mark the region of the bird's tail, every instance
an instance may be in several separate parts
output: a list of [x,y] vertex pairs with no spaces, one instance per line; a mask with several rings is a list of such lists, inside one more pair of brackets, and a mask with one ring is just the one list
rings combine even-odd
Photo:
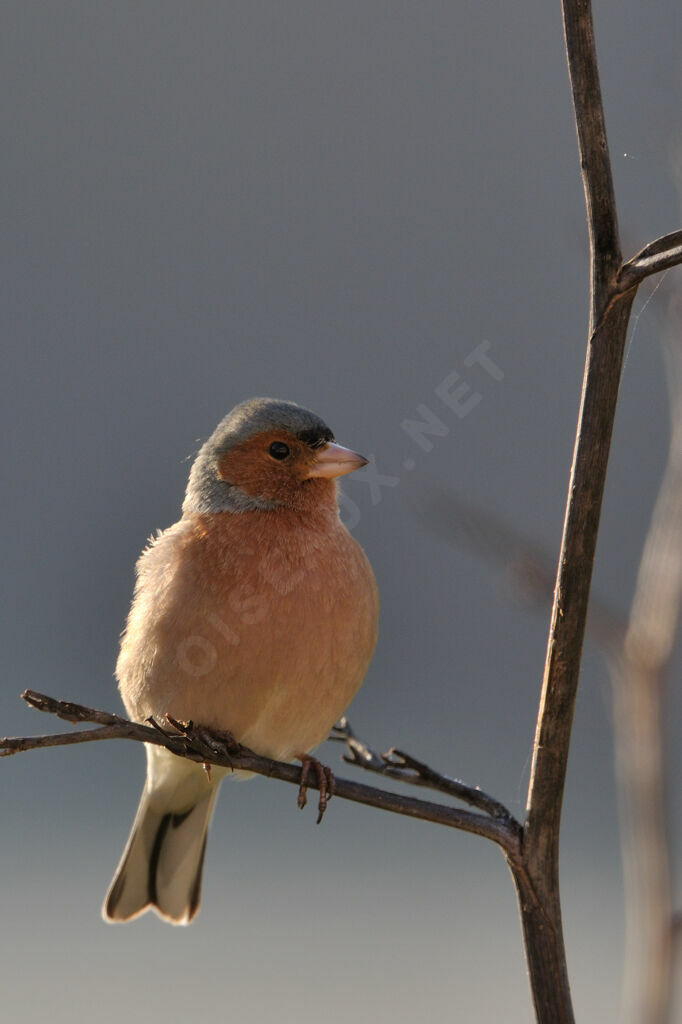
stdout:
[[203,863],[208,829],[217,791],[217,785],[204,785],[197,799],[189,804],[183,802],[182,809],[178,809],[177,793],[154,787],[147,778],[130,836],[104,902],[102,913],[105,920],[115,922],[127,921],[150,909],[173,924],[189,924],[199,907]]

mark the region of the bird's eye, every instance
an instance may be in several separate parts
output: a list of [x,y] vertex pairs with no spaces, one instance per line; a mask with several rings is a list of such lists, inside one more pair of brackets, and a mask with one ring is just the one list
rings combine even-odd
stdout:
[[276,441],[270,444],[268,451],[271,457],[280,461],[286,459],[290,453],[289,447],[283,442]]

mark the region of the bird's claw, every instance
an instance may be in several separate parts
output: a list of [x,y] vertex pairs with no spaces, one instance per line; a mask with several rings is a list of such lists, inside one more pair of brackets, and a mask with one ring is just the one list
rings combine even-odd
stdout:
[[[192,721],[181,721],[166,713],[165,718],[172,728],[182,735],[195,752],[204,755],[209,759],[216,756],[229,757],[239,752],[240,746],[232,734],[226,731],[217,732],[197,725]],[[210,780],[210,763],[204,763],[204,767]]]
[[314,771],[319,792],[318,813],[316,824],[320,824],[326,810],[328,803],[335,791],[335,779],[331,769],[310,755],[304,754],[299,756],[301,763],[301,775],[297,803],[299,809],[303,809],[307,802],[307,789],[311,770]]

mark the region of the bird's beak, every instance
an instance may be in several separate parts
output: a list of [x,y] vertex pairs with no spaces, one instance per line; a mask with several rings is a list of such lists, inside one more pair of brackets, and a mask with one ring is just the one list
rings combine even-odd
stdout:
[[345,475],[368,464],[368,460],[358,453],[334,443],[328,443],[317,456],[308,473],[308,477],[335,478]]

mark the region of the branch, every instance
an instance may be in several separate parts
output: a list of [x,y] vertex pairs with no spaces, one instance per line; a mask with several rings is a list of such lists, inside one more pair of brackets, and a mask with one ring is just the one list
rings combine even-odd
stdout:
[[599,77],[590,0],[563,0],[562,6],[568,67],[572,93],[586,207],[591,256],[591,309],[590,332],[594,330],[602,310],[606,308],[621,261],[615,196],[609,155]]
[[524,840],[524,864],[550,924],[549,930],[528,910],[516,875],[524,934],[536,1012],[539,1021],[572,1024],[573,1016],[562,931],[558,865],[560,819],[597,536],[628,322],[635,290],[614,296],[621,260],[616,210],[599,79],[590,0],[562,0],[565,37],[589,230],[591,287],[586,362],[547,649],[544,677],[534,744]]
[[[169,719],[174,732],[168,732],[156,723],[145,725],[131,722],[122,717],[70,702],[60,701],[28,689],[21,697],[35,709],[53,714],[72,723],[97,723],[100,728],[46,736],[8,738],[0,739],[0,756],[6,756],[32,749],[110,739],[125,739],[162,746],[175,754],[199,763],[254,773],[297,785],[301,782],[301,767],[263,757],[236,742],[230,734],[182,724]],[[502,811],[491,817],[393,793],[342,779],[336,779],[334,795],[347,800],[410,817],[443,825],[490,839],[501,847],[508,859],[518,858],[521,828],[510,813],[493,801],[494,806]],[[310,788],[320,789],[313,772],[309,784]]]
[[448,794],[477,808],[495,819],[505,821],[520,831],[521,827],[504,805],[477,787],[472,787],[462,782],[439,773],[410,755],[393,747],[388,752],[379,754],[358,738],[345,717],[333,728],[329,740],[344,742],[348,752],[342,757],[345,762],[404,783],[430,788]]
[[647,277],[659,272],[667,270],[682,263],[682,229],[663,236],[650,243],[632,258],[623,264],[618,274],[616,285],[617,290],[620,294],[639,285]]
[[[591,244],[592,289],[590,307],[590,330],[582,395],[556,583],[543,686],[528,799],[527,839],[536,865],[557,863],[560,815],[591,580],[626,331],[632,295],[612,301],[612,288],[620,260],[614,197],[608,157],[590,7],[579,0],[564,0],[564,16],[568,59],[576,117]],[[557,892],[557,878],[551,870],[543,885]]]

